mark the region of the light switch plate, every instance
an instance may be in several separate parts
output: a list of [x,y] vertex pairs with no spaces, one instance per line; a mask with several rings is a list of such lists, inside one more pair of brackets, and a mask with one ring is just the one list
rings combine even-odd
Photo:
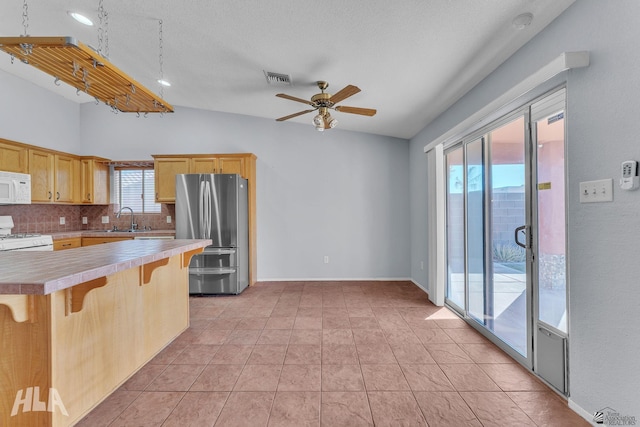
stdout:
[[109,216],[102,216],[102,223],[104,224],[108,224],[109,222]]
[[613,179],[605,179],[601,180],[580,182],[580,203],[588,203],[613,202]]

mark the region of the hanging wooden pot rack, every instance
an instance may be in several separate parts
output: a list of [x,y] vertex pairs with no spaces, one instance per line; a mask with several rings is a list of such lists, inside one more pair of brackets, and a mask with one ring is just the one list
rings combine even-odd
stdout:
[[95,51],[72,37],[0,37],[0,49],[23,62],[33,66],[55,78],[55,83],[62,81],[76,88],[78,93],[83,92],[108,105],[115,111],[141,113],[163,113],[174,112],[173,107],[162,99],[130,77]]

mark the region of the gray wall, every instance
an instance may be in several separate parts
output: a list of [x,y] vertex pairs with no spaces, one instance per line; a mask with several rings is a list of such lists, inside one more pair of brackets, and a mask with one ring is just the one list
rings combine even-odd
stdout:
[[[44,90],[38,86],[0,70],[0,138],[18,141],[25,143],[73,153],[80,151],[79,105],[53,93]],[[15,67],[26,67],[16,60]],[[10,57],[3,52],[2,56]]]
[[[121,114],[115,115],[106,107],[86,104],[81,107],[81,129],[82,151],[114,159],[147,159],[153,154],[251,152],[257,155],[258,280],[288,279],[391,278],[409,278],[410,242],[409,234],[408,141],[399,139],[333,129],[322,133],[316,131],[311,124],[278,123],[273,120],[178,107],[174,114],[144,118]],[[325,255],[330,256],[328,265],[323,260]]]
[[[0,137],[77,154],[96,155],[118,160],[151,159],[150,154],[251,152],[257,155],[258,280],[293,279],[409,279],[410,262],[409,189],[409,145],[407,140],[332,129],[322,133],[315,131],[311,124],[279,123],[272,120],[178,107],[175,114],[142,118],[122,113],[114,115],[107,106],[90,103],[80,106],[12,75],[0,71]],[[324,263],[324,255],[329,256],[329,264]]]
[[640,363],[640,322],[637,315],[640,293],[637,243],[640,238],[640,191],[626,192],[614,187],[614,203],[580,204],[578,200],[579,182],[605,178],[619,179],[620,162],[630,159],[640,160],[640,119],[640,73],[640,57],[637,53],[637,44],[640,39],[640,2],[628,0],[605,4],[596,0],[581,0],[575,3],[548,27],[445,113],[411,140],[412,234],[412,278],[425,278],[418,262],[428,255],[420,240],[428,236],[425,218],[427,214],[425,191],[421,191],[421,180],[427,176],[427,162],[423,147],[565,51],[591,51],[591,66],[567,73],[568,89],[568,213],[570,296],[570,372],[571,402],[589,413],[609,406],[624,415],[640,417]]

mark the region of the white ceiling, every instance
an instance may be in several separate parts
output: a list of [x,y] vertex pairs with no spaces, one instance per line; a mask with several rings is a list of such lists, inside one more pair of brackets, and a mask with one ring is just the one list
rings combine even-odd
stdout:
[[[336,112],[338,128],[410,139],[492,71],[567,8],[574,0],[288,0],[102,0],[108,16],[108,41],[110,62],[153,91],[159,94],[159,19],[163,20],[163,67],[165,79],[173,84],[164,90],[164,99],[172,105],[249,115],[273,119],[307,109],[307,105],[275,97],[280,91],[307,100],[318,91],[314,81],[325,80],[330,84],[328,92],[333,93],[350,83],[363,90],[340,105],[378,109],[377,116],[368,117]],[[98,47],[98,0],[28,0],[28,33],[33,36],[72,36],[86,44]],[[76,90],[64,85],[55,86],[52,77],[19,62],[11,63],[9,55],[0,52],[0,68],[77,102],[93,102],[87,95],[76,96]],[[23,35],[23,0],[1,0],[0,5],[0,36]],[[262,70],[291,74],[294,86],[284,87],[268,85]],[[535,16],[531,25],[520,31],[512,25],[513,17],[528,12]],[[66,11],[77,11],[91,18],[96,26],[85,27],[70,18]],[[312,132],[311,113],[277,125],[288,126],[290,122],[308,123]]]

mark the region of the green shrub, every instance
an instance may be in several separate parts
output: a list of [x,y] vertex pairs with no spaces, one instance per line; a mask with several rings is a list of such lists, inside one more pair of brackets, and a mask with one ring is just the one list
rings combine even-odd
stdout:
[[519,262],[524,262],[526,259],[526,253],[524,249],[511,242],[495,242],[493,245],[493,260],[497,262],[508,262],[512,263]]

